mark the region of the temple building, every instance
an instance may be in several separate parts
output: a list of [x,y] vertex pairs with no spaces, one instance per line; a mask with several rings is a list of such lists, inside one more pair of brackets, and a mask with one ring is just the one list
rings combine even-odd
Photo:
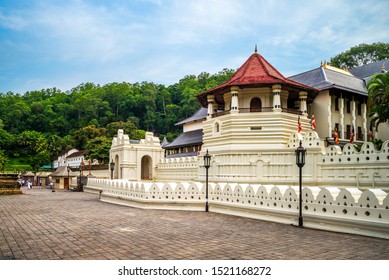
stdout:
[[239,151],[243,145],[249,144],[253,149],[263,149],[267,146],[273,148],[281,147],[286,143],[291,133],[296,132],[298,118],[305,129],[309,129],[309,124],[307,108],[313,101],[318,93],[317,89],[286,78],[259,54],[255,51],[227,82],[202,93],[197,96],[202,106],[208,108],[207,120],[203,122],[203,132],[204,148],[221,151]]
[[[193,116],[178,123],[183,126],[183,133],[170,143],[163,142],[151,132],[147,132],[145,138],[133,143],[121,129],[113,139],[110,154],[111,169],[113,180],[95,179],[91,178],[84,190],[98,194],[101,201],[142,208],[204,211],[204,207],[214,212],[261,219],[288,224],[296,224],[298,211],[303,210],[306,221],[303,226],[314,228],[361,234],[389,239],[389,140],[385,141],[379,151],[369,139],[366,84],[363,80],[346,71],[332,67],[326,63],[315,69],[287,78],[275,69],[268,61],[255,51],[228,81],[197,95],[201,107]],[[297,151],[306,150],[303,171]],[[336,142],[333,137],[334,129],[338,136]]]
[[[152,133],[148,133],[146,138],[139,143],[132,143],[121,130],[113,141],[110,157],[115,164],[114,178],[134,180],[203,180],[205,171],[198,159],[208,151],[212,156],[212,166],[210,173],[213,181],[219,181],[289,183],[295,180],[295,167],[291,164],[296,146],[300,141],[309,147],[309,157],[314,164],[306,168],[307,175],[312,185],[318,185],[324,174],[321,169],[327,147],[335,147],[336,153],[341,153],[341,148],[346,145],[367,143],[369,139],[369,122],[367,114],[367,96],[365,80],[353,76],[350,72],[333,67],[325,63],[315,69],[290,77],[286,78],[256,51],[251,55],[227,82],[198,94],[197,97],[202,107],[192,116],[178,123],[183,126],[183,133],[170,143],[164,141],[163,146]],[[334,142],[334,131],[338,133],[339,143]],[[346,185],[352,185],[355,179],[351,179]],[[351,176],[360,176],[353,171]],[[315,114],[315,127],[312,119]]]
[[330,143],[334,143],[334,135],[336,130],[339,136],[340,143],[346,143],[350,142],[350,138],[354,137],[355,142],[368,141],[369,125],[367,113],[367,93],[364,80],[354,76],[349,72],[329,65],[325,63],[318,68],[290,77],[292,80],[318,88],[320,92],[308,109],[310,115],[315,114],[316,130],[321,139],[325,139]]

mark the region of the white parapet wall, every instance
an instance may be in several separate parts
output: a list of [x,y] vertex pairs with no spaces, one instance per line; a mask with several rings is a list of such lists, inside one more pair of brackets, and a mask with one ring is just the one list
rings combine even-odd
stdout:
[[[305,187],[302,194],[303,200],[303,210],[304,227],[371,236],[389,239],[389,194],[379,189],[360,190],[356,187],[350,188],[322,187]],[[298,186],[226,183],[211,183],[209,185],[209,211],[246,217],[294,225],[298,225],[299,190]],[[88,179],[88,185],[84,187],[84,191],[99,194],[100,201],[141,208],[181,210],[205,211],[205,184],[201,182],[140,182],[124,180],[116,180],[94,179]]]
[[361,146],[360,151],[357,151],[356,146],[352,144],[347,144],[343,147],[343,151],[339,146],[329,146],[326,150],[321,163],[317,163],[320,171],[317,180],[324,185],[336,182],[341,182],[343,185],[356,186],[360,188],[381,188],[389,191],[389,141],[385,141],[380,150],[376,150],[372,142],[366,142]]
[[157,166],[157,171],[156,180],[161,181],[167,181],[171,180],[174,176],[175,180],[182,181],[187,181],[196,180],[198,177],[198,166],[199,156],[193,156],[191,157],[187,157],[167,158],[161,159]]

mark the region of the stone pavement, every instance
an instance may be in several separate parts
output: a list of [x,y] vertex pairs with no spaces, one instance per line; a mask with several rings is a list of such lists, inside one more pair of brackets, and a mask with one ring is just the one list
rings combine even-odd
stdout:
[[0,196],[0,259],[49,260],[64,259],[113,260],[132,259],[145,260],[156,259],[196,259],[200,260],[211,259],[267,259],[271,260],[330,259],[389,259],[389,240],[300,228],[292,226],[257,220],[224,215],[214,213],[159,210],[145,210],[99,202],[98,195],[66,191],[51,192],[47,189],[34,189],[30,190],[23,188],[25,195]]

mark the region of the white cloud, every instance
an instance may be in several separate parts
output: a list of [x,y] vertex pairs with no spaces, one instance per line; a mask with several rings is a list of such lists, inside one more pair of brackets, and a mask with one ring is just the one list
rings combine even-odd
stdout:
[[73,1],[68,4],[59,6],[55,5],[41,7],[32,12],[30,20],[41,47],[47,51],[46,55],[52,56],[52,59],[68,60],[72,60],[104,62],[114,59],[118,59],[122,56],[131,53],[134,49],[134,42],[138,41],[143,28],[142,24],[134,22],[126,22],[116,18],[115,14],[103,7],[97,7],[88,5],[79,1]]
[[5,15],[0,9],[0,27],[2,27],[10,29],[17,31],[21,30],[27,26],[28,24],[21,16],[17,15]]
[[323,60],[360,43],[370,43],[378,41],[389,41],[387,30],[389,25],[387,14],[389,1],[362,1],[343,0],[310,1],[252,0],[236,1],[228,0],[166,1],[162,0],[112,1],[70,0],[61,2],[54,1],[34,2],[25,10],[0,10],[0,25],[14,32],[18,36],[1,37],[0,47],[14,56],[6,61],[13,69],[34,68],[28,75],[35,74],[27,79],[33,81],[30,85],[36,85],[44,81],[53,81],[53,84],[75,86],[79,83],[89,81],[100,83],[120,80],[135,81],[149,80],[167,84],[175,83],[186,74],[198,74],[203,71],[214,73],[225,67],[238,68],[254,50],[254,44],[258,44],[259,52],[284,74],[293,74],[302,67],[315,67]]
[[216,0],[206,0],[204,1],[175,1],[170,5],[164,6],[159,15],[161,17],[157,20],[161,25],[161,33],[159,37],[164,44],[173,45],[204,45],[216,43],[223,41],[227,38],[236,37],[236,34],[247,29],[242,25],[239,22],[243,15],[242,1]]

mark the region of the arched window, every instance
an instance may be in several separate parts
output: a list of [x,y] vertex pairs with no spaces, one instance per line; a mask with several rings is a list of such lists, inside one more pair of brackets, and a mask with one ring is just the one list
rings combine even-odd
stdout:
[[214,131],[215,133],[219,133],[220,131],[220,125],[217,121],[214,126]]
[[261,112],[262,103],[260,98],[256,97],[255,97],[251,99],[250,104],[250,112]]

